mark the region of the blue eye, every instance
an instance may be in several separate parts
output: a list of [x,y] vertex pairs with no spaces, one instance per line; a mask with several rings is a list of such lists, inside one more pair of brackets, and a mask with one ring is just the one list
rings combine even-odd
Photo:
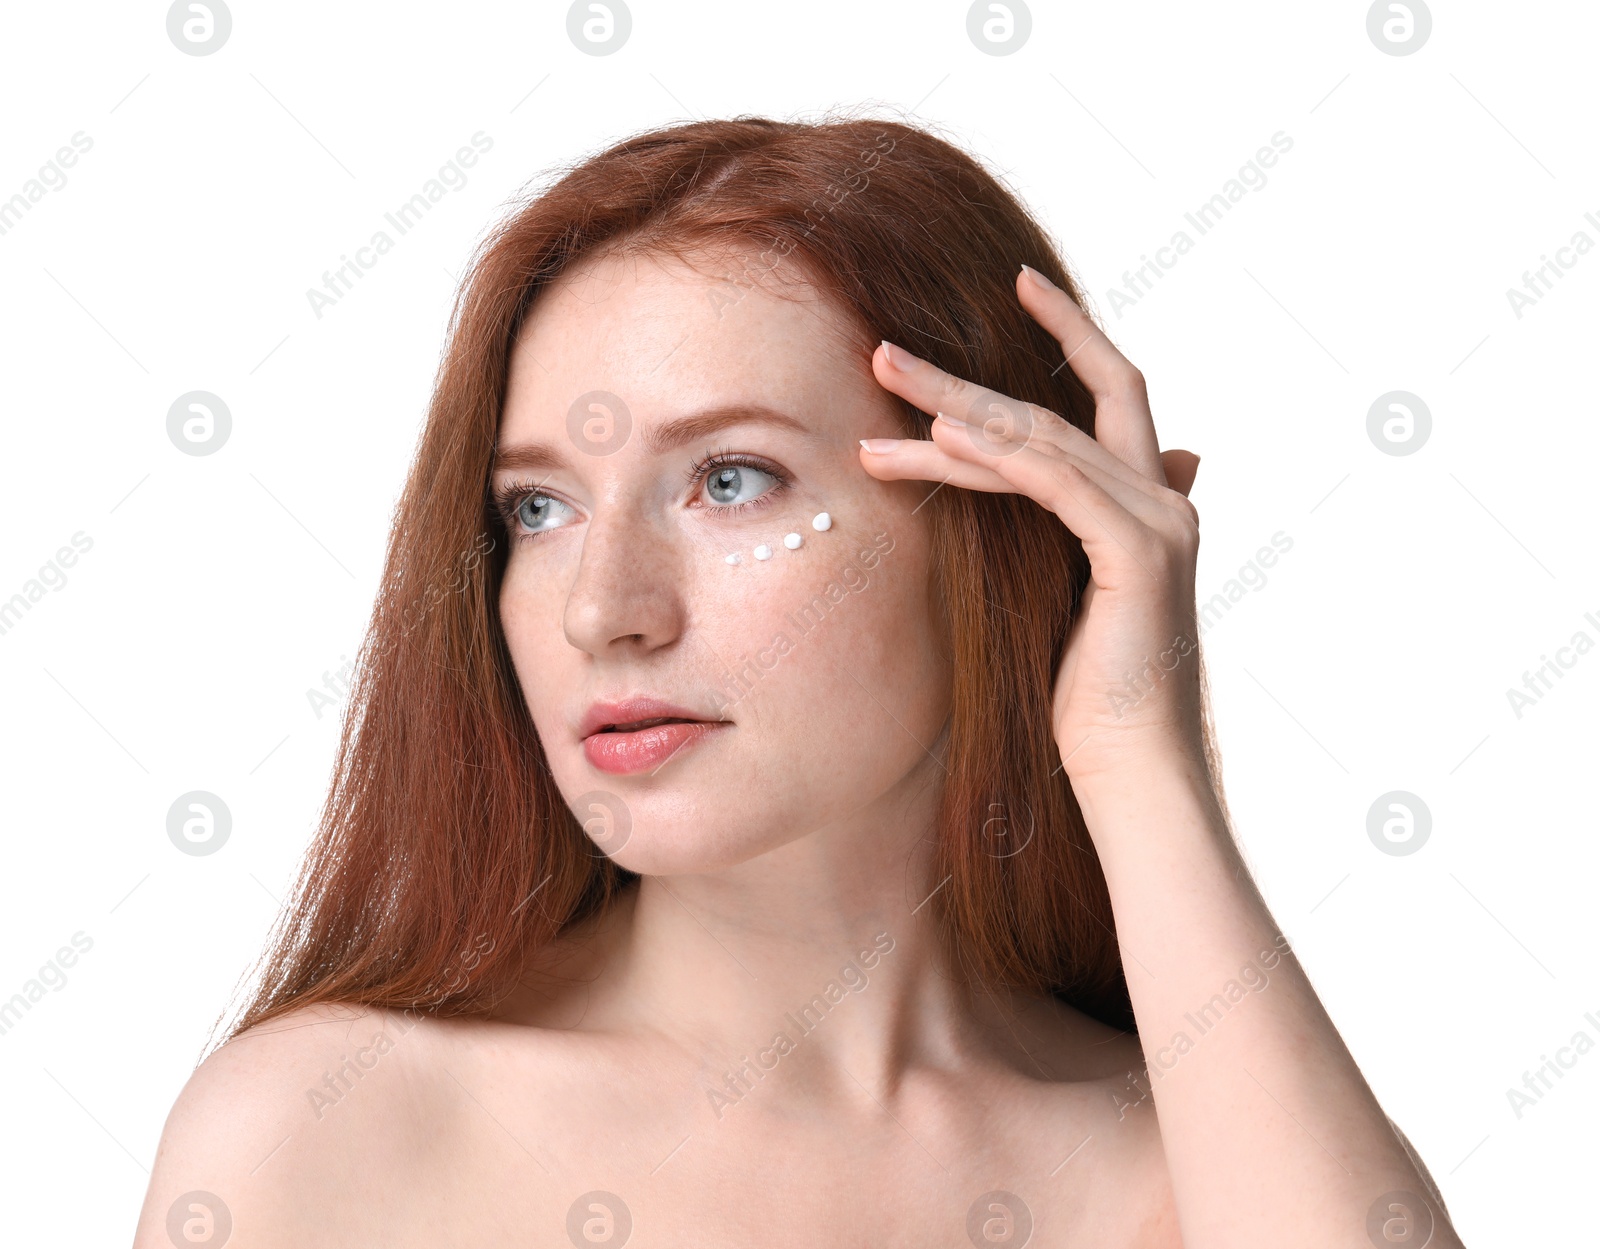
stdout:
[[[696,497],[701,509],[715,517],[765,507],[775,495],[789,484],[787,476],[775,465],[741,453],[719,452],[696,461],[686,475],[689,484],[705,482]],[[513,538],[532,540],[538,535],[566,525],[577,513],[571,505],[540,490],[533,481],[509,481],[492,492],[495,509]]]
[[726,464],[710,472],[706,480],[706,489],[713,503],[718,506],[736,506],[756,498],[765,493],[778,480],[774,474],[751,465],[739,464]]
[[778,466],[758,457],[743,453],[720,451],[702,457],[690,466],[685,478],[692,484],[704,478],[702,509],[712,515],[718,516],[765,507],[775,495],[788,485],[788,477]]
[[536,483],[529,481],[509,481],[493,492],[494,507],[512,538],[532,540],[536,535],[561,526],[563,514],[576,514],[571,506],[541,491]]
[[555,509],[563,509],[568,513],[573,513],[573,508],[550,496],[535,492],[525,496],[516,506],[514,517],[530,533],[537,533],[560,526],[552,522],[552,518],[561,514]]

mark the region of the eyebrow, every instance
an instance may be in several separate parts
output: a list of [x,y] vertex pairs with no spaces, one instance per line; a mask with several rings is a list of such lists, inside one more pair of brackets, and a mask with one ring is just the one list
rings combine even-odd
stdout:
[[[657,456],[714,434],[728,427],[743,424],[766,424],[810,436],[815,433],[808,425],[792,415],[758,403],[734,403],[706,409],[664,425],[645,428],[643,433],[644,447],[649,454]],[[546,443],[526,443],[506,446],[497,446],[490,473],[517,470],[538,470],[568,467],[568,459],[562,451]]]

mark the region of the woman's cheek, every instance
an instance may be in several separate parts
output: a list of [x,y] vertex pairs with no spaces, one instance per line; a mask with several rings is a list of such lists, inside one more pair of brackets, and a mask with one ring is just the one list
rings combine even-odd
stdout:
[[566,640],[563,620],[567,599],[556,587],[570,583],[570,573],[553,566],[548,559],[513,555],[504,573],[498,604],[501,626],[517,679],[528,708],[540,730],[555,727],[577,678],[570,670],[579,662],[579,653]]
[[788,673],[799,665],[810,604],[827,575],[825,569],[836,534],[830,518],[825,529],[812,528],[810,522],[821,510],[810,505],[790,510],[772,523],[729,525],[705,534],[695,558],[696,583],[688,600],[692,651],[704,657],[707,665],[702,673],[709,709],[732,720],[765,720],[765,709],[776,691],[788,685]]
[[[833,705],[825,719],[838,716],[841,691],[858,700],[863,682],[870,690],[888,671],[909,672],[917,669],[917,656],[903,653],[905,640],[922,636],[926,599],[914,571],[901,565],[909,549],[882,519],[864,532],[857,526],[834,522],[821,530],[747,534],[736,564],[721,560],[703,569],[700,622],[709,649],[724,665],[717,686],[718,710],[736,720],[740,703],[751,711],[781,693],[787,710],[812,704]],[[798,534],[798,545],[783,546],[783,533]]]

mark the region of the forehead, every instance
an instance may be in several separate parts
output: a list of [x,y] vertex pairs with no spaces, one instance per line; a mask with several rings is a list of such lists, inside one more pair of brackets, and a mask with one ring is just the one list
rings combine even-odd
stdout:
[[820,404],[880,403],[886,398],[870,375],[870,345],[861,326],[813,287],[794,258],[772,261],[753,249],[745,252],[693,254],[685,259],[657,252],[606,251],[576,263],[537,297],[512,351],[505,417],[507,436],[549,420],[563,420],[572,401],[596,391],[617,394],[639,418],[736,402],[761,402],[780,409],[816,411]]

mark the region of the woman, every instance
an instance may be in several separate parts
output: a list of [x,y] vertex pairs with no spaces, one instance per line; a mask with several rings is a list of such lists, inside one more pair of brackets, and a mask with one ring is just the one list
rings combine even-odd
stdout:
[[170,1115],[136,1242],[277,1245],[500,1243],[607,1245],[1241,1244],[1458,1244],[1430,1177],[1373,1097],[1245,872],[1228,830],[1207,720],[1194,610],[1196,456],[1159,449],[1141,376],[1095,325],[1041,228],[977,162],[928,132],[883,120],[803,125],[744,119],[673,127],[629,140],[579,165],[511,217],[483,246],[458,304],[424,436],[404,495],[320,833],[242,1017],[190,1080]]

